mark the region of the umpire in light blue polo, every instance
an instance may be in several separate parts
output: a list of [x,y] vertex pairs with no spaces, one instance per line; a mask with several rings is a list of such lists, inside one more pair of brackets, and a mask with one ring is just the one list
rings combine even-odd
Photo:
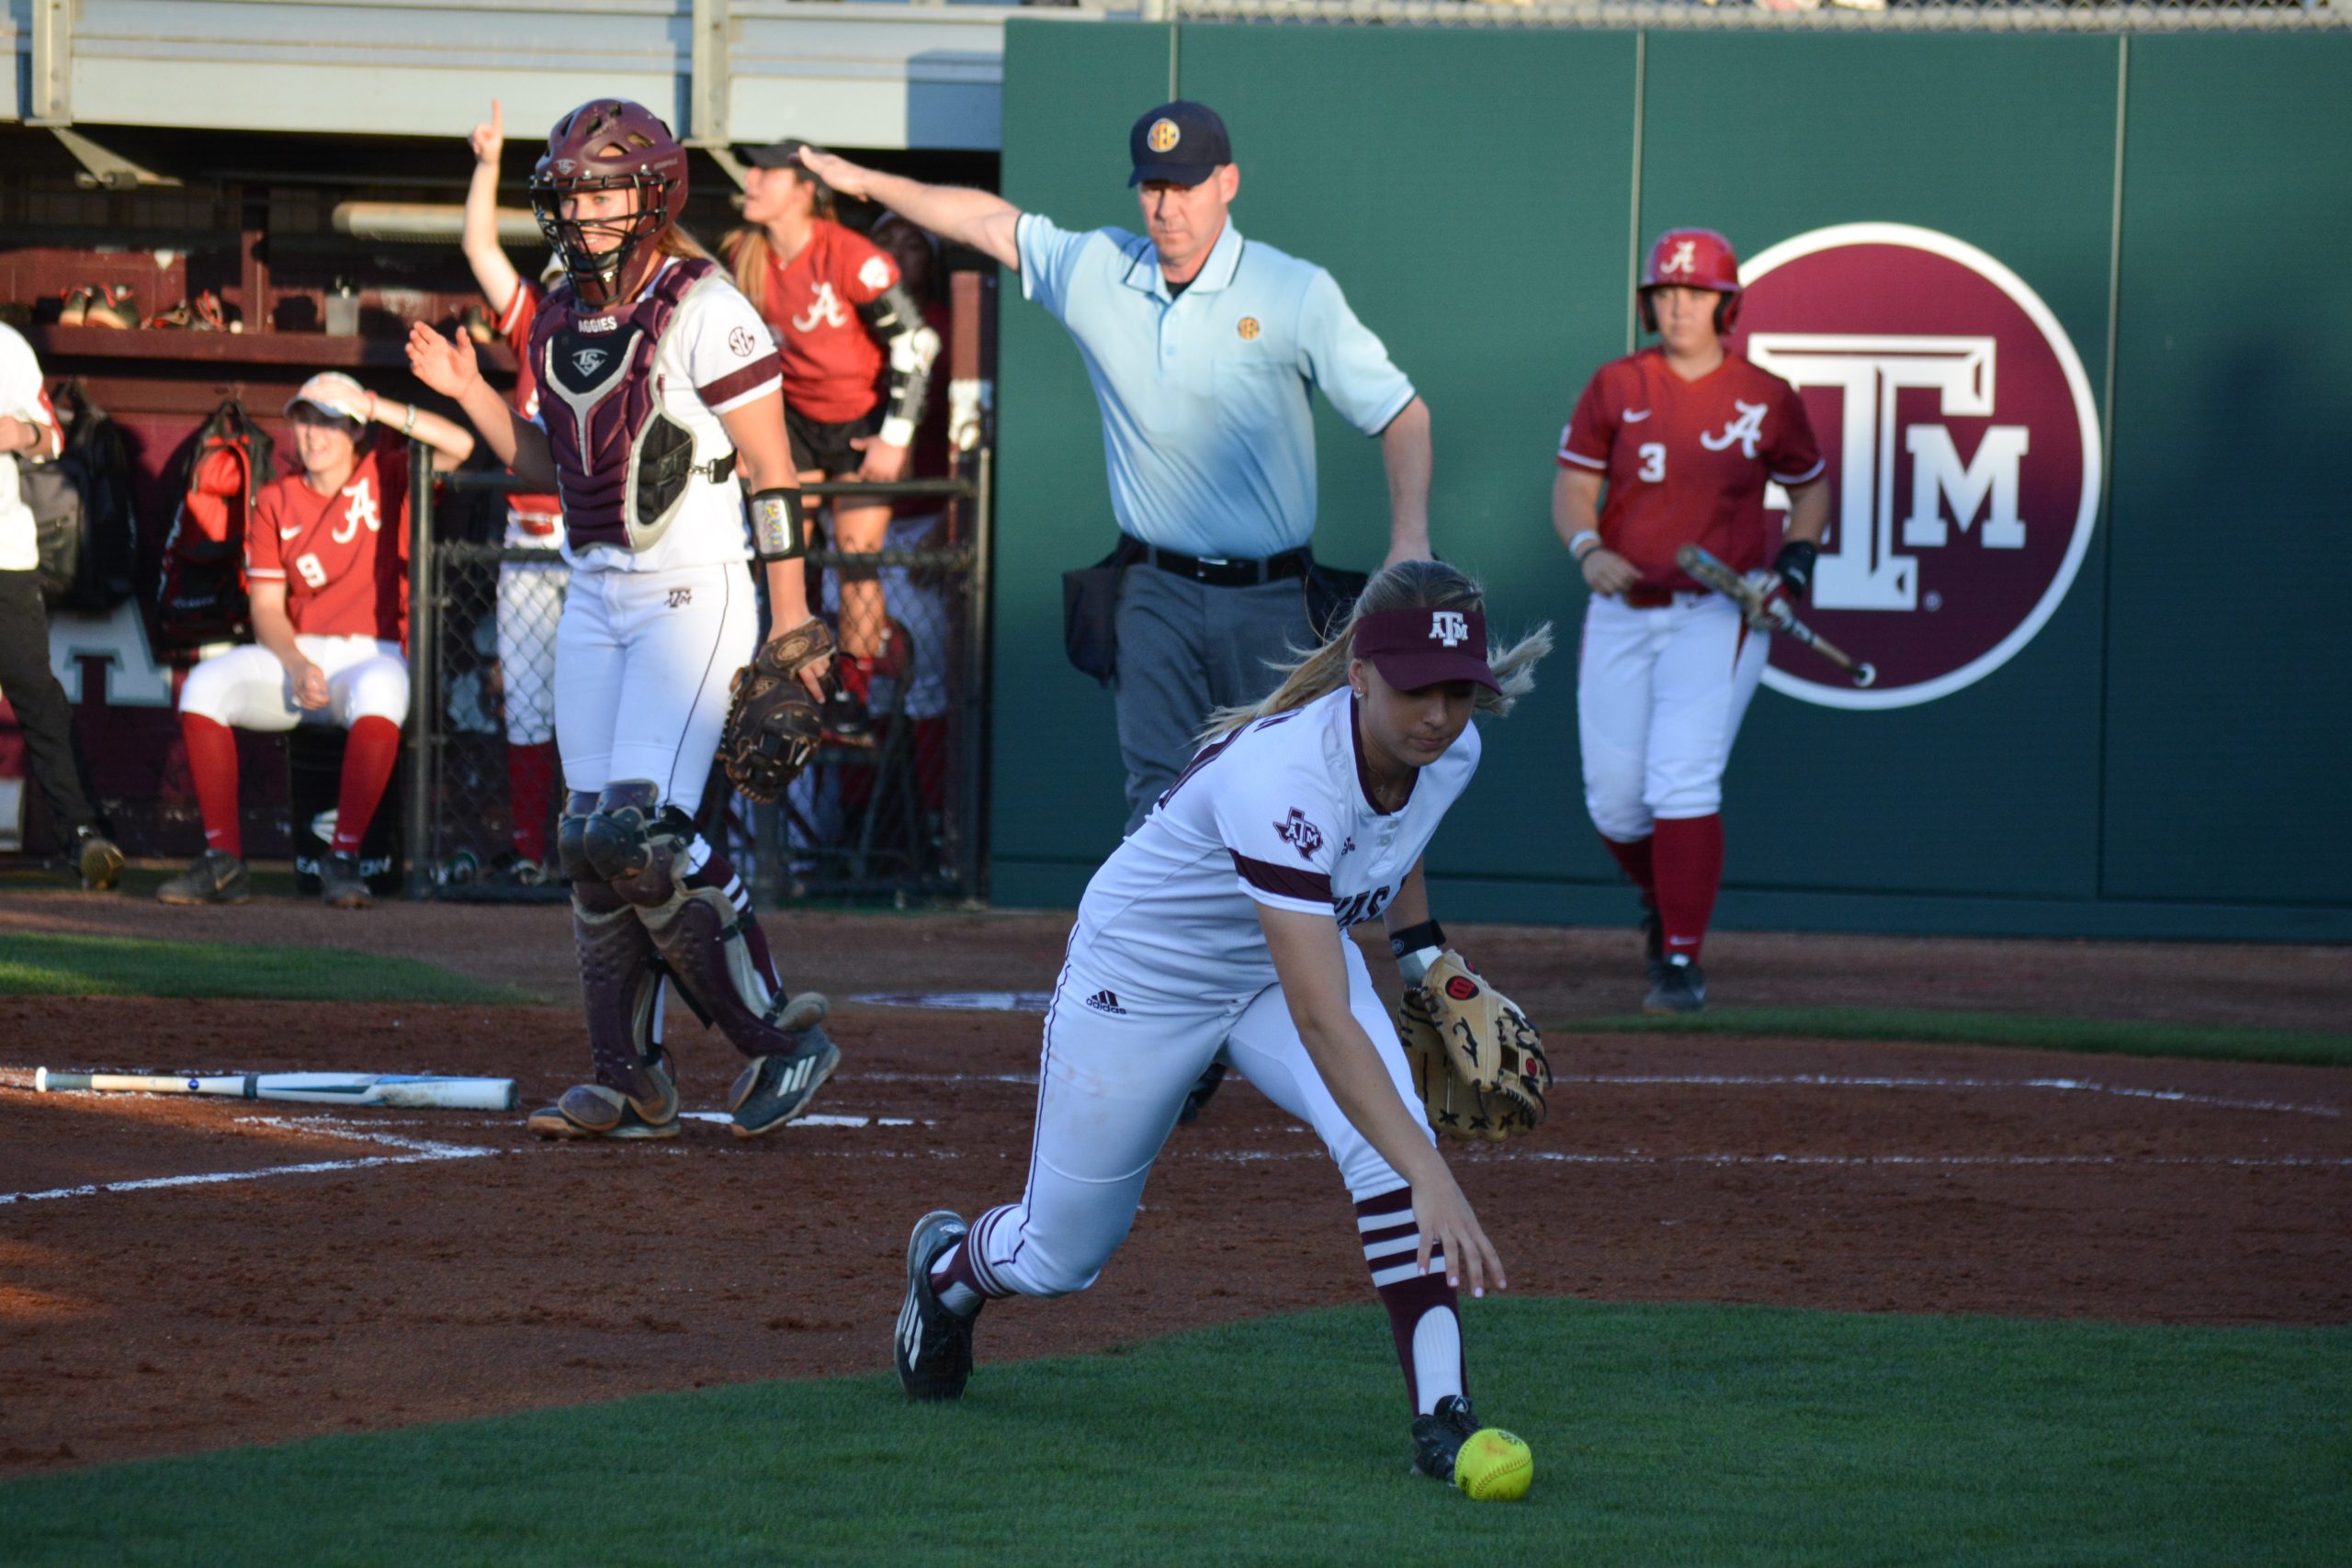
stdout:
[[1379,440],[1391,502],[1390,560],[1427,556],[1431,449],[1428,409],[1324,269],[1243,236],[1228,214],[1241,183],[1223,121],[1205,106],[1179,100],[1147,112],[1130,132],[1133,172],[1147,233],[1111,228],[1075,233],[980,190],[928,186],[808,149],[802,163],[838,191],[881,203],[920,226],[982,252],[1020,273],[1023,292],[1060,320],[1078,344],[1101,406],[1112,503],[1122,543],[1099,577],[1114,597],[1116,709],[1133,830],[1187,762],[1210,710],[1258,701],[1274,683],[1270,664],[1311,643],[1308,600],[1317,486],[1309,391],[1317,389],[1347,421]]

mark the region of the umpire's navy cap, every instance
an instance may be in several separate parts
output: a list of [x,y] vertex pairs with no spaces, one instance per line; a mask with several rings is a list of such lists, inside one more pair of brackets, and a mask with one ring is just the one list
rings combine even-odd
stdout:
[[1203,104],[1179,99],[1148,112],[1136,122],[1130,137],[1133,169],[1130,186],[1154,180],[1189,186],[1204,182],[1217,167],[1233,162],[1227,131],[1219,115]]

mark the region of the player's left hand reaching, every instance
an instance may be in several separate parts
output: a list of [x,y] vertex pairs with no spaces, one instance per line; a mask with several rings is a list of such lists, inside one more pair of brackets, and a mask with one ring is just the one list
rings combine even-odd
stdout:
[[850,445],[864,455],[858,473],[861,480],[875,483],[894,483],[904,476],[908,460],[908,448],[887,442],[880,435],[854,437]]

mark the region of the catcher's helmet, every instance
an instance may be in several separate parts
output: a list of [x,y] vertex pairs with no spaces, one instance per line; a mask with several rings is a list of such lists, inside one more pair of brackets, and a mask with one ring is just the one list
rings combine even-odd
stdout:
[[1713,321],[1718,334],[1729,332],[1737,316],[1741,292],[1737,259],[1728,241],[1717,231],[1699,229],[1673,229],[1662,233],[1651,249],[1637,293],[1642,324],[1646,331],[1657,332],[1656,317],[1648,291],[1656,287],[1679,286],[1714,291],[1720,295]]
[[[688,189],[686,152],[663,121],[641,106],[627,100],[599,99],[583,105],[559,119],[550,131],[548,148],[536,165],[529,187],[535,217],[583,305],[599,306],[614,302],[619,296],[622,276],[639,251],[675,225],[683,212]],[[562,216],[563,197],[576,192],[631,187],[639,193],[638,211],[624,218],[583,222]],[[591,229],[605,236],[618,231],[618,243],[607,251],[594,251],[586,242]]]

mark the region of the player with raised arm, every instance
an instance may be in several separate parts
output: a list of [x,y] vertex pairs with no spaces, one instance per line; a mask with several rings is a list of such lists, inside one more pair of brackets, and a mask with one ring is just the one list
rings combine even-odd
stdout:
[[[1710,230],[1669,230],[1652,247],[1637,295],[1642,321],[1661,342],[1600,367],[1579,398],[1557,451],[1551,518],[1591,590],[1578,675],[1579,737],[1588,810],[1600,836],[1643,897],[1649,982],[1646,1012],[1700,1011],[1707,995],[1699,959],[1720,884],[1723,858],[1722,774],[1769,656],[1770,633],[1810,581],[1817,544],[1829,520],[1823,461],[1796,389],[1724,346],[1740,303],[1737,261],[1727,241]],[[1764,572],[1753,616],[1685,574],[1675,553],[1695,543],[1739,572]],[[1786,486],[1792,500],[1784,541],[1763,509],[1767,482]]]
[[[686,195],[687,154],[660,118],[634,102],[599,98],[558,119],[530,184],[535,210],[567,274],[541,306],[526,350],[543,398],[537,421],[526,420],[481,380],[470,343],[417,326],[408,354],[421,381],[457,400],[521,482],[559,493],[572,581],[557,637],[556,726],[568,793],[557,848],[571,893],[594,1077],[529,1119],[541,1135],[571,1138],[675,1137],[680,1102],[661,1035],[664,975],[750,1058],[729,1095],[735,1133],[757,1136],[800,1116],[840,1057],[821,1026],[823,998],[786,995],[743,883],[694,822],[728,716],[730,679],[754,657],[788,673],[811,713],[823,695],[831,639],[806,605],[800,498],[784,425],[779,362],[763,321],[718,266],[677,225]],[[759,606],[745,560],[756,554],[768,588],[771,641],[760,649]]]
[[[536,886],[547,879],[557,773],[554,708],[555,643],[569,572],[558,560],[505,560],[500,562],[495,624],[506,746],[512,845],[492,869],[521,886]],[[498,238],[497,191],[503,141],[502,107],[493,99],[489,120],[475,127],[468,141],[475,162],[464,208],[461,247],[491,313],[494,332],[518,356],[514,406],[527,420],[538,414],[539,382],[528,361],[528,340],[544,291],[519,274]],[[510,549],[551,548],[559,543],[563,525],[556,495],[510,492],[504,544]]]
[[1427,842],[1470,780],[1481,752],[1473,711],[1502,716],[1532,686],[1532,666],[1551,646],[1548,626],[1503,651],[1491,651],[1478,587],[1449,565],[1408,559],[1374,577],[1340,635],[1297,660],[1273,693],[1250,709],[1220,711],[1204,749],[1090,882],[1046,1018],[1034,1150],[1025,1194],[971,1224],[944,1210],[914,1228],[896,1357],[905,1392],[923,1401],[960,1397],[970,1371],[972,1319],[989,1298],[1061,1295],[1088,1288],[1130,1229],[1149,1172],[1204,1066],[1222,1049],[1269,1098],[1323,1138],[1354,1201],[1363,1255],[1390,1321],[1410,1404],[1416,1468],[1448,1480],[1477,1424],[1467,1395],[1456,1289],[1503,1288],[1503,1267],[1434,1143],[1402,1043],[1347,929],[1381,919],[1412,985],[1449,955],[1430,910],[1420,864]]

